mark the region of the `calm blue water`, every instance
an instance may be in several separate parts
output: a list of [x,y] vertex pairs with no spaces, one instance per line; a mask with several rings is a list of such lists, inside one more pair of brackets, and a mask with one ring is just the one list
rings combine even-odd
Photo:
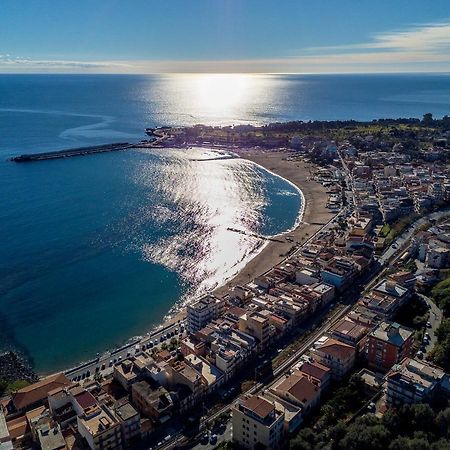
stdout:
[[142,128],[153,125],[207,123],[211,124],[254,123],[300,119],[370,119],[378,117],[420,116],[427,111],[439,116],[450,113],[450,77],[445,75],[311,76],[209,76],[203,75],[161,76],[0,75],[0,301],[0,348],[17,348],[29,357],[39,371],[45,372],[65,367],[146,331],[159,322],[173,305],[217,284],[237,271],[254,254],[258,243],[253,239],[226,230],[228,226],[270,235],[280,233],[292,227],[297,219],[301,201],[297,191],[288,183],[247,162],[236,159],[213,160],[201,148],[186,152],[175,150],[153,151],[138,150],[21,165],[8,162],[7,158],[15,154],[143,138]]

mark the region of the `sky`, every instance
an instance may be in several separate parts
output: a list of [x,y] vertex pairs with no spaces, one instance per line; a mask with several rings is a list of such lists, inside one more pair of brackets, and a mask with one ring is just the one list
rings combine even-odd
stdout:
[[184,0],[0,0],[0,72],[149,73],[182,72],[318,73],[369,72],[450,72],[450,0]]

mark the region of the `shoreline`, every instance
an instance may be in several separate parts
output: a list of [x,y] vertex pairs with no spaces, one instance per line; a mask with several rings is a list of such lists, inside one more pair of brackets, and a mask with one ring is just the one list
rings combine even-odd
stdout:
[[279,176],[295,186],[302,193],[302,206],[299,216],[299,220],[294,228],[276,236],[283,237],[288,236],[292,237],[293,242],[268,242],[239,272],[213,291],[217,295],[222,295],[233,286],[241,284],[246,284],[253,279],[263,274],[285,259],[287,254],[297,243],[301,244],[331,219],[335,214],[326,208],[328,196],[324,187],[319,183],[310,178],[310,165],[302,161],[287,161],[286,158],[293,153],[286,150],[281,151],[249,149],[251,150],[240,150],[236,152],[241,158],[248,160]]
[[[287,161],[286,157],[293,154],[287,150],[233,149],[233,153],[240,158],[245,159],[282,178],[299,190],[302,199],[302,203],[298,218],[293,229],[288,230],[273,237],[291,237],[293,242],[265,241],[247,263],[211,292],[215,295],[222,296],[232,287],[240,284],[244,285],[266,272],[286,258],[286,254],[297,244],[305,241],[331,219],[335,214],[326,208],[328,196],[324,187],[319,183],[311,179],[311,170],[314,166],[303,161]],[[179,305],[175,304],[163,319],[141,335],[131,337],[119,347],[107,350],[102,355],[112,353],[121,348],[132,347],[137,343],[185,319],[187,315],[186,304],[184,303]],[[77,364],[59,372],[67,372],[83,365],[89,361],[81,361]],[[48,376],[52,373],[41,373],[41,379]]]
[[[284,159],[293,153],[287,150],[233,149],[234,153],[240,158],[245,159],[254,163],[275,175],[280,177],[296,187],[301,193],[303,203],[299,214],[299,218],[294,228],[273,237],[291,236],[294,242],[279,242],[269,241],[263,244],[257,253],[239,270],[222,284],[214,289],[212,293],[219,296],[225,294],[231,287],[241,284],[246,284],[253,279],[263,274],[286,258],[285,254],[297,243],[302,243],[330,220],[335,214],[326,208],[328,197],[326,190],[322,185],[311,178],[310,168],[315,166],[306,163],[302,160],[296,161],[288,161]],[[153,329],[157,330],[172,325],[178,321],[186,318],[186,305],[182,304],[178,308],[175,304],[173,313],[168,313],[162,323]]]

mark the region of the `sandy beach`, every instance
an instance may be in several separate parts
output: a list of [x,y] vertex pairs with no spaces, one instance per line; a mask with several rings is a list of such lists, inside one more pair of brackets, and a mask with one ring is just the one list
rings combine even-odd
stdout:
[[[290,155],[288,151],[264,151],[260,149],[234,151],[242,158],[251,161],[282,177],[296,185],[302,191],[305,201],[304,210],[302,220],[297,228],[280,236],[291,236],[294,242],[277,242],[271,241],[232,278],[223,285],[215,289],[214,294],[223,296],[231,287],[241,284],[245,284],[264,273],[283,260],[287,252],[297,243],[301,243],[317,231],[335,215],[326,207],[328,196],[324,187],[312,179],[311,174],[313,166],[303,161],[290,161],[285,159]],[[182,319],[186,316],[185,308],[182,309],[167,319],[163,325],[165,327]]]
[[294,242],[278,242],[270,241],[259,254],[254,257],[239,273],[225,284],[217,288],[214,293],[221,296],[232,286],[247,283],[256,277],[264,273],[283,260],[287,252],[297,243],[302,243],[331,219],[334,215],[326,206],[328,196],[324,187],[311,178],[312,165],[301,161],[290,161],[285,159],[290,155],[287,151],[265,151],[259,150],[244,150],[237,152],[242,158],[247,159],[260,165],[272,172],[288,180],[294,184],[304,193],[305,205],[302,220],[296,229],[284,234],[292,238]]

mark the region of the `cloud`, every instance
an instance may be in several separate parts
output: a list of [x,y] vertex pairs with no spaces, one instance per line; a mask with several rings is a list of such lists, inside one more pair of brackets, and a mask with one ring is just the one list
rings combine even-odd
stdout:
[[21,56],[12,56],[9,54],[0,54],[0,71],[5,71],[9,72],[18,71],[55,71],[67,71],[74,70],[87,71],[104,70],[109,71],[114,70],[115,67],[124,69],[131,66],[125,63],[110,61],[84,61],[66,60],[34,59]]
[[0,55],[0,72],[17,72],[21,71],[52,72],[131,73],[193,73],[197,72],[218,73],[243,72],[270,73],[359,72],[395,72],[416,71],[420,72],[441,71],[450,72],[450,21],[436,23],[417,25],[401,30],[373,34],[366,42],[344,45],[317,47],[308,48],[291,57],[229,60],[157,60],[101,61],[42,60],[20,57],[13,57],[8,54]]
[[423,57],[425,54],[430,55],[440,55],[442,56],[450,54],[450,22],[441,22],[436,23],[417,25],[408,29],[389,32],[374,33],[368,42],[333,46],[313,47],[307,48],[308,53],[320,54],[332,52],[334,53],[345,54],[350,51],[359,50],[369,50],[374,53],[386,51],[397,54],[416,54]]

